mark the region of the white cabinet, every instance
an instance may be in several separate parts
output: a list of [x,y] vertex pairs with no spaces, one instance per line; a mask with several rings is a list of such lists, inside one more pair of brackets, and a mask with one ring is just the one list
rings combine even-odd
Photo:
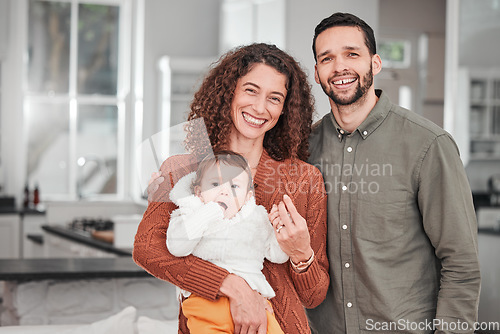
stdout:
[[20,219],[18,213],[14,213],[10,214],[0,214],[0,258],[7,259],[15,259],[20,257]]
[[470,71],[469,102],[469,114],[470,160],[500,160],[500,70],[491,70],[489,71]]
[[22,249],[22,257],[27,259],[32,258],[43,258],[43,231],[41,227],[42,225],[46,224],[46,218],[45,214],[39,213],[25,213],[22,218],[22,233],[21,237]]

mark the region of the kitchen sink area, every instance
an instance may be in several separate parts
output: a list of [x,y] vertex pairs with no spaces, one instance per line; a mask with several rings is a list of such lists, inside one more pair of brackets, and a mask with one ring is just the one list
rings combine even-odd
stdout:
[[88,248],[95,248],[95,256],[118,255],[131,255],[135,232],[145,210],[145,206],[134,202],[88,201],[78,201],[76,202],[48,202],[46,210],[46,222],[42,227],[44,237],[51,241],[44,245],[45,257],[69,256],[65,249],[60,247],[62,241],[71,242],[67,240],[63,240],[57,244],[54,239],[68,239]]
[[18,242],[9,245],[17,247],[17,253],[10,258],[0,257],[0,326],[76,324],[88,323],[112,316],[127,306],[134,306],[138,315],[160,320],[176,328],[178,309],[175,287],[169,283],[152,277],[132,260],[133,237],[145,209],[144,205],[126,201],[47,201],[42,210],[5,210],[0,216],[14,218],[12,225],[18,228]]

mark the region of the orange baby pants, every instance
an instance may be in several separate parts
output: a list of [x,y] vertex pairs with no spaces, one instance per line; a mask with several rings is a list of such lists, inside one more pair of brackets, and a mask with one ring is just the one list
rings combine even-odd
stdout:
[[[192,295],[182,302],[182,311],[187,320],[187,326],[192,334],[202,334],[223,333],[234,334],[234,325],[231,314],[230,309],[229,299],[225,297],[220,297],[215,301],[211,301],[199,296]],[[267,334],[284,334],[273,314],[267,312]]]

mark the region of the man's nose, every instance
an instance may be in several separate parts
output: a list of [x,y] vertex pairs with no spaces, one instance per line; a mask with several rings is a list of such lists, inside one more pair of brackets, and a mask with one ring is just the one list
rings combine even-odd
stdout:
[[334,65],[333,67],[336,73],[341,73],[345,72],[349,70],[349,68],[347,64],[344,59],[340,58],[336,58],[334,61]]

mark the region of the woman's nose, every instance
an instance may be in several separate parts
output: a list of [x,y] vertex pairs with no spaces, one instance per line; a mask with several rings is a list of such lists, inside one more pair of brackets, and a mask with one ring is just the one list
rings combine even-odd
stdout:
[[254,101],[253,105],[253,109],[258,113],[262,113],[265,111],[266,107],[266,98],[262,96],[257,96]]

